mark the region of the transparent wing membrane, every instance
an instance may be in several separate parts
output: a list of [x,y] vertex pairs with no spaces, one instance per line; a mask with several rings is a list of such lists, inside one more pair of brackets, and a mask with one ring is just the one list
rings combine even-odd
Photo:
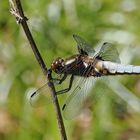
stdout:
[[118,52],[114,45],[110,43],[105,42],[102,46],[98,54],[98,56],[102,58],[103,60],[108,61],[120,63],[119,53]]
[[92,47],[92,46],[87,43],[84,39],[77,35],[73,35],[74,38],[77,43],[78,50],[80,54],[86,54],[92,56],[94,56],[95,51]]
[[76,78],[72,91],[71,89],[71,94],[67,99],[63,107],[63,112],[65,119],[71,119],[75,117],[79,114],[80,114],[81,111],[83,107],[84,102],[88,96],[89,96],[91,92],[90,92],[93,85],[94,85],[93,78],[81,78],[83,77],[79,78],[79,76],[77,80]]
[[40,88],[33,93],[32,94],[30,98],[30,104],[34,107],[40,107],[48,104],[52,102],[51,97],[51,93],[49,89],[48,84],[46,84]]

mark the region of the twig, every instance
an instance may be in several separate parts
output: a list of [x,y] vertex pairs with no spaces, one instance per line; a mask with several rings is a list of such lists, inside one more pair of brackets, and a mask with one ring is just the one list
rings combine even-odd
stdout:
[[44,74],[45,75],[48,82],[48,87],[49,85],[52,94],[52,98],[55,108],[57,119],[58,124],[61,135],[61,139],[63,140],[67,140],[67,138],[64,125],[60,109],[57,96],[56,97],[56,93],[54,85],[51,79],[52,79],[51,72],[50,70],[49,72],[44,62],[38,49],[37,48],[37,47],[30,31],[26,21],[27,21],[27,19],[24,15],[24,14],[20,0],[9,0],[11,8],[10,12],[12,12],[10,13],[16,17],[16,19],[17,23],[22,25],[24,31],[29,42],[35,56],[35,57],[37,60]]

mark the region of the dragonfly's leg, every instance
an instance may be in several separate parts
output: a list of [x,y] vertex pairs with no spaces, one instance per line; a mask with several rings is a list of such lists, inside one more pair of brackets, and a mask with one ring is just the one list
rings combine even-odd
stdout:
[[69,87],[67,88],[56,92],[57,95],[62,94],[68,92],[71,88],[73,83],[74,77],[74,75],[72,75],[70,79]]
[[53,82],[57,84],[61,84],[67,77],[67,74],[64,74],[64,75],[61,79],[53,78],[52,79]]

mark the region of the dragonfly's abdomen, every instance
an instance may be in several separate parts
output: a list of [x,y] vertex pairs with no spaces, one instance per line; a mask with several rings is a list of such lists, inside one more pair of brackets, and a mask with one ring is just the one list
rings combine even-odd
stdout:
[[120,64],[107,61],[102,61],[102,70],[104,75],[111,75],[118,74],[116,75],[123,74],[140,74],[140,66],[128,65]]

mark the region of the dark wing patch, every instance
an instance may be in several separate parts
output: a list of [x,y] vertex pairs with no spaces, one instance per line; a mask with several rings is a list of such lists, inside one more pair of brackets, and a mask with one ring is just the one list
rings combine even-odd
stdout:
[[80,54],[93,56],[95,52],[95,51],[92,47],[92,46],[87,43],[84,39],[79,36],[74,34],[73,37],[77,43],[78,50]]

